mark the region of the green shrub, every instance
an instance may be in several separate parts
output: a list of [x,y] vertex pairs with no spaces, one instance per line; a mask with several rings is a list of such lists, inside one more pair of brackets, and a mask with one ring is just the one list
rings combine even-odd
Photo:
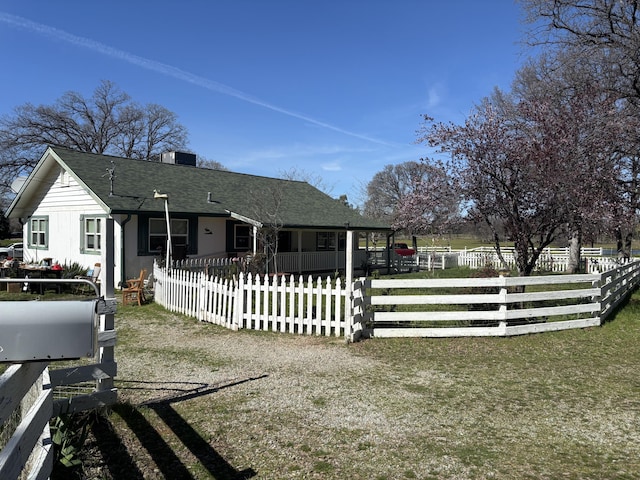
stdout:
[[53,419],[50,425],[51,436],[54,452],[54,474],[59,471],[60,475],[58,478],[67,478],[68,469],[72,469],[81,466],[81,460],[80,453],[85,443],[94,420],[94,412],[85,412],[74,414],[63,414]]
[[77,262],[72,262],[68,264],[66,262],[62,265],[63,271],[63,278],[68,279],[72,279],[78,276],[86,276],[89,269],[83,266]]

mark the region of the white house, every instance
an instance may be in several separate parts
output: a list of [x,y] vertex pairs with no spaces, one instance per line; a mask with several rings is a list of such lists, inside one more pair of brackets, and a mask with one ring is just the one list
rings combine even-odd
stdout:
[[[107,269],[105,253],[108,242],[114,241],[114,280],[117,285],[122,279],[135,277],[143,267],[150,272],[154,257],[163,257],[167,243],[167,216],[169,220],[173,260],[191,257],[229,257],[258,251],[257,234],[263,227],[278,227],[280,270],[293,273],[344,268],[346,232],[390,231],[389,226],[361,216],[356,211],[304,182],[263,177],[195,167],[195,155],[176,152],[163,155],[161,163],[79,152],[61,147],[49,147],[20,189],[7,212],[7,216],[20,219],[24,227],[24,260],[37,263],[44,258],[51,258],[63,264],[77,262],[89,268],[99,261]],[[113,239],[105,238],[106,218],[113,219],[114,231]],[[355,242],[355,262],[361,262],[366,257]]]

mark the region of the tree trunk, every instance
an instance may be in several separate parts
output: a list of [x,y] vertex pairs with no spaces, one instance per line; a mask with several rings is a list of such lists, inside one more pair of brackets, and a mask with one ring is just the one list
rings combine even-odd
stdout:
[[582,238],[580,229],[576,228],[573,228],[570,235],[569,240],[569,256],[567,269],[567,273],[571,274],[578,273],[580,269],[581,255]]
[[619,261],[625,262],[629,260],[631,255],[631,251],[633,236],[632,229],[628,232],[623,241],[623,232],[621,228],[617,227],[615,231],[616,240],[617,246],[617,256]]

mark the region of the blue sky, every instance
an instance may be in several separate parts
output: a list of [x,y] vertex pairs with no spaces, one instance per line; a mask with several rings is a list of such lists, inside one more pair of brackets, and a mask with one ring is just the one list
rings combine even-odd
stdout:
[[522,14],[519,5],[512,0],[411,1],[407,0],[334,0],[314,1],[291,0],[163,1],[0,1],[0,115],[10,114],[14,107],[25,103],[50,104],[70,89],[89,96],[101,80],[111,80],[138,102],[161,104],[176,113],[189,132],[189,148],[203,157],[218,161],[233,171],[274,177],[293,168],[321,178],[334,197],[344,194],[357,203],[362,187],[387,164],[394,164],[430,155],[426,147],[414,144],[424,112],[442,121],[462,122],[472,108],[496,86],[509,89],[514,73],[524,61]]

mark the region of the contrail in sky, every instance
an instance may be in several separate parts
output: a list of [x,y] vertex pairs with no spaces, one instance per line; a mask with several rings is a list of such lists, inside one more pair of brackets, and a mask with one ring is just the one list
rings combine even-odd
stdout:
[[314,125],[346,135],[375,143],[389,146],[390,144],[384,141],[349,131],[295,112],[277,106],[254,97],[246,93],[212,80],[196,75],[173,66],[135,55],[87,38],[74,35],[50,26],[34,22],[25,18],[0,11],[0,22],[4,23],[63,41],[76,46],[88,49],[106,56],[126,62],[136,66],[187,82],[214,92],[233,97],[246,102],[260,106],[285,115],[302,120]]

